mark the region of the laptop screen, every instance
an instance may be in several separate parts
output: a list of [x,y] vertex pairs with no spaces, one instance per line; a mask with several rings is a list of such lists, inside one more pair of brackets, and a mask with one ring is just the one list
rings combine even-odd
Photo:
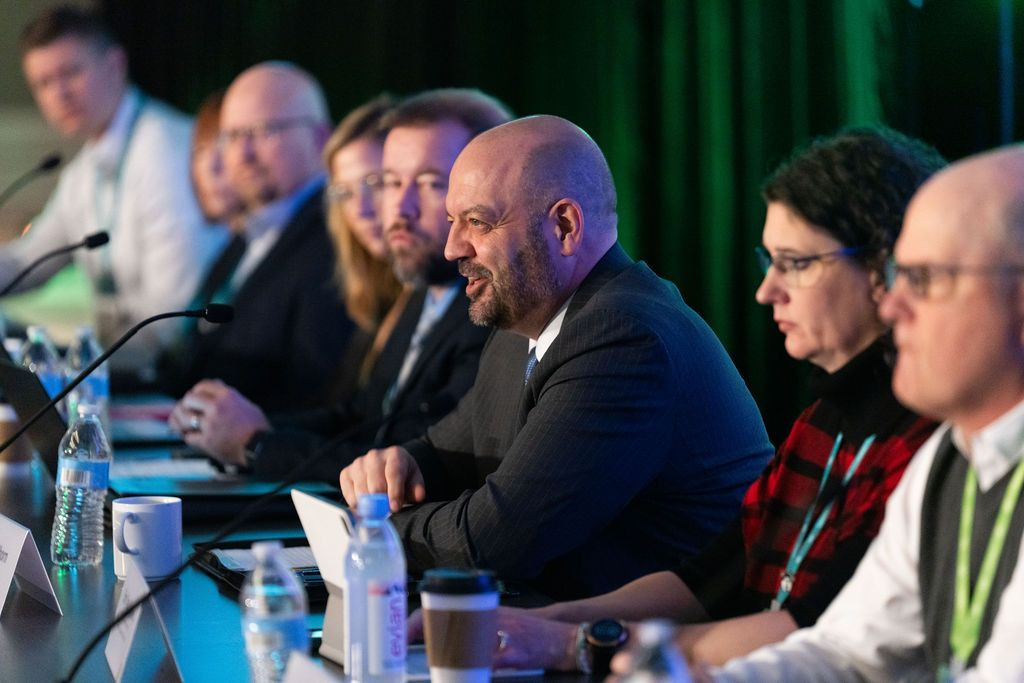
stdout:
[[[13,363],[7,358],[0,357],[0,387],[21,420],[25,420],[34,415],[50,402],[50,397],[36,375],[27,369]],[[28,429],[27,434],[38,452],[41,460],[54,478],[57,474],[58,451],[61,440],[67,429],[67,424],[55,407],[51,407]]]

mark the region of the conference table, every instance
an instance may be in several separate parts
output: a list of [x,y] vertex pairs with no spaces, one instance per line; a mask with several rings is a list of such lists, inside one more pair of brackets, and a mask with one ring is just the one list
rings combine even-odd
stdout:
[[[28,473],[9,476],[0,466],[0,513],[30,529],[64,614],[59,616],[12,584],[0,618],[0,681],[51,681],[63,679],[87,643],[113,616],[123,584],[114,575],[108,511],[106,512],[104,557],[101,565],[70,571],[50,565],[49,545],[55,504],[54,482],[44,465],[36,459]],[[204,571],[192,566],[154,597],[185,681],[225,683],[248,680],[249,675],[242,636],[238,599]],[[124,681],[177,681],[174,663],[168,655],[155,614],[147,602],[144,606],[124,675]],[[278,504],[273,517],[260,517],[244,525],[224,541],[304,537],[300,523],[290,506]],[[183,553],[186,558],[195,544],[207,541],[228,521],[220,509],[216,519],[201,519],[184,499]],[[87,657],[75,681],[113,681],[104,653],[106,636]],[[525,590],[510,601],[520,607],[545,603],[544,597]],[[323,624],[323,606],[312,605],[307,622],[312,631]],[[547,675],[544,680],[581,680],[585,675]],[[341,677],[341,668],[317,657],[320,666]]]
[[[64,615],[58,615],[12,585],[0,619],[0,681],[36,681],[57,680],[65,676],[84,646],[112,616],[123,584],[114,575],[110,534],[107,528],[102,565],[70,571],[50,566],[49,545],[55,498],[53,479],[37,461],[27,476],[0,477],[0,513],[29,528],[41,555]],[[240,610],[235,597],[222,591],[218,583],[199,569],[191,567],[155,597],[185,681],[216,681],[220,683],[248,680],[248,671],[240,625]],[[123,680],[176,680],[173,661],[168,657],[154,613],[147,604],[143,610]],[[258,520],[229,537],[251,539],[303,536],[297,519]],[[74,680],[87,681],[108,681],[113,679],[104,656],[105,638],[90,655]],[[189,553],[194,543],[208,540],[219,527],[221,522],[187,522],[183,529],[183,550]],[[322,613],[313,608],[309,619],[312,627],[322,620]],[[339,670],[328,662],[324,665],[337,674]]]

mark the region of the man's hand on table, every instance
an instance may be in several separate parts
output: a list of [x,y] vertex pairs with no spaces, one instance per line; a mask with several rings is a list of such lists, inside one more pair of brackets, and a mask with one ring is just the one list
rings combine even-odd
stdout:
[[422,502],[426,496],[424,480],[421,471],[412,456],[403,448],[395,446],[383,449],[375,449],[358,458],[340,472],[340,486],[347,504],[354,509],[360,496],[367,493],[386,493],[389,498],[391,512],[398,512],[404,504]]
[[218,380],[201,380],[174,406],[169,419],[170,426],[179,433],[188,445],[200,449],[224,464],[245,466],[245,445],[257,432],[271,430],[269,422],[260,408],[251,402],[234,389]]

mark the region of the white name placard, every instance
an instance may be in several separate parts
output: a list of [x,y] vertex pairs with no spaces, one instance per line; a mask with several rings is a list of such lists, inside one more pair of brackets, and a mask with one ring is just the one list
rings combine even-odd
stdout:
[[298,651],[292,651],[287,662],[282,683],[341,683],[342,679],[333,675],[315,662],[307,655]]
[[[110,632],[105,649],[105,655],[115,683],[120,683],[126,667],[132,644],[134,640],[144,603],[137,607]],[[132,556],[126,556],[126,576],[115,611],[117,615],[123,614],[131,604],[147,595],[149,588]],[[174,653],[166,627],[156,601],[151,596],[147,601],[152,609],[179,680],[184,680]]]
[[2,611],[12,582],[16,575],[18,587],[31,597],[62,616],[62,612],[40,554],[30,530],[0,514],[0,611]]

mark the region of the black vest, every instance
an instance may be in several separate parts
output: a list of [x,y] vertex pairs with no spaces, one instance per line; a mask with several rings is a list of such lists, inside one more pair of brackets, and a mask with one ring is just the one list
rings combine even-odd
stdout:
[[[966,459],[951,442],[951,430],[941,439],[928,479],[923,499],[919,557],[919,579],[927,664],[933,672],[950,662],[951,650],[949,642],[954,600],[956,564],[961,504],[968,464]],[[1024,525],[1024,494],[1015,507],[1001,557],[998,563],[989,600],[983,615],[978,644],[966,665],[971,667],[990,636],[1003,592],[1010,580],[1017,561]],[[972,595],[980,567],[1005,491],[1013,473],[1012,469],[987,492],[977,494],[972,533],[970,560],[970,582]]]

